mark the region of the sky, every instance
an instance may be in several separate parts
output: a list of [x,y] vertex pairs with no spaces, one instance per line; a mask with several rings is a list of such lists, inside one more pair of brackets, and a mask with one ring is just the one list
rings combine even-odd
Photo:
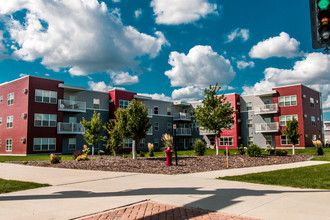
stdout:
[[79,0],[0,0],[0,84],[27,75],[31,75],[63,80],[66,84],[86,87],[93,90],[106,91],[116,88],[122,88],[158,99],[194,101],[203,99],[203,89],[218,82],[224,93],[237,93],[245,95],[267,92],[273,87],[301,83],[322,93],[324,120],[330,120],[330,56],[321,49],[316,50],[312,49],[309,5],[309,0],[279,0],[275,1],[245,0]]

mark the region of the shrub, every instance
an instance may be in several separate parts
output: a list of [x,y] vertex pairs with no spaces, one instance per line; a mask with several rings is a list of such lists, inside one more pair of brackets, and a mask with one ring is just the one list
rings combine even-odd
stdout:
[[53,164],[60,163],[61,157],[61,156],[54,154],[50,154],[50,163]]
[[260,157],[262,152],[261,148],[257,145],[256,144],[252,144],[247,148],[247,152],[250,157]]
[[100,156],[105,154],[106,153],[102,150],[99,150],[98,152],[98,156],[99,154]]
[[74,160],[79,156],[83,154],[83,151],[81,150],[77,150],[73,152],[73,158]]
[[205,144],[202,140],[198,139],[194,142],[194,143],[193,147],[194,145],[195,154],[198,156],[203,156],[205,152],[206,148]]
[[[224,150],[223,153],[223,155],[227,156],[226,155],[226,150]],[[230,151],[228,149],[228,156],[230,156]]]
[[265,151],[272,155],[276,154],[275,153],[275,147],[268,145],[267,144],[267,149],[265,149]]
[[140,151],[139,155],[141,156],[139,157],[145,157],[145,152],[141,151]]
[[85,154],[81,154],[83,155],[79,155],[76,159],[76,161],[84,161],[88,160],[88,156]]
[[324,155],[324,152],[322,146],[322,142],[320,140],[316,140],[314,141],[313,142],[313,143],[317,150],[317,154],[320,155]]
[[317,147],[317,154],[320,155],[324,155],[324,152],[322,147]]
[[276,155],[279,156],[286,156],[288,153],[289,152],[285,149],[276,149],[275,152]]
[[154,145],[150,143],[148,143],[148,145],[149,157],[153,157],[154,155]]
[[241,144],[237,149],[238,154],[243,155],[246,153],[247,148],[242,145],[244,144]]
[[86,146],[88,145],[83,145],[83,152],[86,156],[87,155],[90,153],[90,149]]

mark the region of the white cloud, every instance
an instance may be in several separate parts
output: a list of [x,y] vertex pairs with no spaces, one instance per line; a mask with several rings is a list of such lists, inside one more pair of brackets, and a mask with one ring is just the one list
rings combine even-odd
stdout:
[[117,73],[113,72],[110,75],[110,76],[112,80],[114,85],[129,85],[134,84],[139,82],[138,76],[135,75],[135,76],[130,75],[128,72],[121,72]]
[[330,94],[330,79],[329,75],[330,63],[330,55],[321,53],[311,53],[303,55],[305,56],[302,60],[295,62],[295,63],[292,69],[286,69],[268,68],[264,70],[265,77],[259,82],[252,86],[247,86],[243,87],[244,92],[241,94],[246,95],[260,93],[270,91],[272,87],[282,86],[301,83],[314,89],[321,92],[323,96],[324,100],[324,108],[330,108],[330,99],[328,98]]
[[3,31],[0,31],[0,61],[6,58],[8,58],[8,55],[4,53],[8,52],[7,51],[3,43]]
[[249,30],[247,29],[242,29],[238,28],[234,30],[227,36],[227,40],[226,43],[227,43],[231,42],[237,38],[242,38],[243,41],[247,41],[249,38]]
[[134,17],[138,19],[142,14],[142,9],[141,8],[136,10],[135,9],[134,15],[136,16]]
[[303,55],[301,54],[303,53],[299,51],[299,47],[300,43],[295,39],[290,37],[287,33],[283,32],[278,36],[274,37],[273,37],[260,42],[257,45],[253,46],[249,53],[250,57],[253,58],[257,58],[266,59],[270,57],[282,57],[291,58],[299,56]]
[[151,0],[151,7],[153,7],[153,10],[156,17],[156,23],[159,24],[174,25],[191,23],[205,17],[209,14],[218,14],[217,9],[217,4],[212,4],[207,0],[179,0],[181,1],[173,0]]
[[[156,31],[153,36],[141,33],[131,26],[124,26],[121,20],[118,10],[109,10],[104,2],[100,2],[96,0],[81,0],[59,1],[51,0],[47,1],[37,0],[12,0],[10,1],[2,1],[0,9],[0,14],[8,16],[5,26],[10,35],[10,41],[19,46],[12,52],[14,57],[28,61],[33,61],[40,58],[43,65],[50,69],[57,71],[63,68],[68,69],[72,75],[86,75],[92,73],[111,71],[117,72],[128,68],[134,71],[138,70],[139,58],[146,55],[152,58],[156,57],[159,53],[162,47],[168,43],[161,32]],[[17,11],[27,8],[25,22],[21,22],[10,16]]]
[[218,82],[220,86],[225,85],[229,83],[234,79],[235,73],[231,65],[230,61],[212,50],[211,46],[203,46],[199,45],[192,48],[187,55],[175,51],[170,53],[169,59],[169,63],[172,67],[172,69],[165,72],[165,75],[168,76],[171,81],[171,86],[179,86],[183,87],[192,86],[203,88],[207,87],[211,84]]
[[111,0],[115,3],[120,3],[122,1],[120,0]]
[[248,62],[244,61],[237,61],[237,68],[241,70],[246,68],[248,67],[253,68],[255,65],[256,64],[252,61]]
[[140,93],[137,95],[140,95],[150,97],[153,99],[158,100],[168,101],[172,101],[171,97],[166,96],[164,93],[160,94],[156,93],[154,94]]
[[29,75],[26,75],[28,74],[23,73],[22,73],[18,76],[21,78]]
[[190,86],[183,88],[174,90],[172,93],[172,99],[177,100],[192,101],[196,101],[202,99],[204,96],[204,90],[200,88],[192,86]]
[[114,87],[110,85],[105,85],[107,84],[103,81],[98,82],[90,81],[88,83],[89,89],[93,90],[94,91],[101,91],[106,92],[110,90],[114,89]]

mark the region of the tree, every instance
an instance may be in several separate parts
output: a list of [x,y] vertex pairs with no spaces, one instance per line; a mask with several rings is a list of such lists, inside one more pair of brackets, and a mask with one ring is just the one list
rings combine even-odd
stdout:
[[299,142],[299,138],[301,137],[301,134],[298,133],[298,123],[297,119],[293,117],[292,120],[287,121],[287,125],[285,130],[282,131],[286,136],[289,141],[290,144],[292,144],[292,154],[295,155],[295,144],[296,146]]
[[[234,122],[234,116],[236,113],[229,102],[225,100],[226,98],[223,93],[222,95],[217,95],[221,88],[222,87],[218,87],[218,83],[214,86],[210,85],[209,88],[205,88],[204,92],[205,98],[202,102],[202,105],[197,107],[194,111],[194,115],[196,119],[200,124],[202,128],[212,131],[216,134],[216,138],[219,139],[222,132],[222,129],[231,129],[231,127]],[[219,155],[219,150],[218,141],[216,141],[216,154]]]
[[95,146],[105,139],[105,138],[102,134],[104,130],[103,126],[102,125],[102,121],[100,118],[100,113],[96,113],[96,111],[94,111],[93,116],[92,116],[90,121],[86,121],[84,117],[80,123],[82,124],[85,129],[85,133],[83,134],[84,138],[84,139],[87,143],[87,144],[92,146],[92,155],[94,155],[94,150]]
[[123,145],[122,135],[116,122],[118,121],[112,122],[110,121],[104,125],[104,127],[108,133],[109,137],[105,140],[107,141],[105,145],[107,149],[109,149],[116,157],[116,155]]
[[136,145],[137,141],[146,137],[147,132],[151,126],[150,122],[149,124],[148,109],[141,101],[133,100],[126,109],[119,108],[115,113],[117,120],[118,128],[124,138],[133,139],[133,144],[132,149],[133,155],[133,159],[136,159]]

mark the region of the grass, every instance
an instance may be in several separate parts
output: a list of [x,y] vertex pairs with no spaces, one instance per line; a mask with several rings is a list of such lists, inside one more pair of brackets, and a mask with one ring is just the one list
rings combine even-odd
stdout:
[[[0,156],[0,162],[11,161],[45,161],[50,160],[50,155],[32,155],[30,156]],[[72,155],[61,155],[61,160],[73,160],[72,157]]]
[[311,166],[291,169],[289,169],[267,172],[251,174],[236,176],[217,178],[220,179],[247,182],[253,183],[273,185],[286,186],[300,188],[325,189],[330,189],[330,164],[324,164],[322,165]]
[[1,179],[0,177],[0,194],[3,193],[7,193],[11,192],[24,190],[37,188],[42,187],[51,186],[47,184],[42,184],[30,182],[25,182],[13,180],[9,180]]
[[330,161],[330,157],[316,157],[311,159],[314,161]]

